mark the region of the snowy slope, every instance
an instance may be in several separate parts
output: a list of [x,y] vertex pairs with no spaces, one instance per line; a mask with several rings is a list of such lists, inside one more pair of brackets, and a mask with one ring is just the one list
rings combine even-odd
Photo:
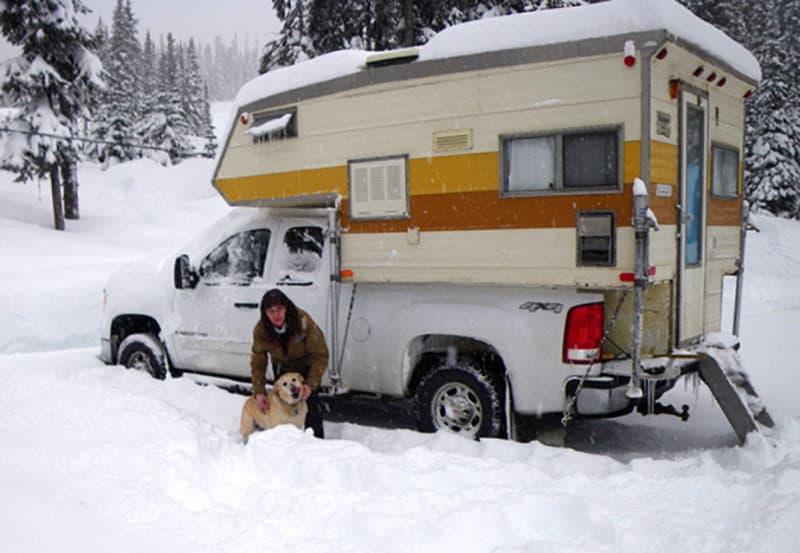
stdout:
[[[159,382],[119,367],[105,367],[96,359],[102,284],[109,273],[122,264],[151,254],[169,253],[228,209],[209,184],[212,161],[196,160],[167,169],[144,161],[102,171],[88,164],[80,168],[82,220],[68,223],[65,233],[53,232],[47,183],[19,185],[7,173],[0,174],[0,408],[0,553],[154,552],[187,553],[297,550],[342,552],[445,551],[637,552],[643,551],[798,552],[796,534],[800,518],[800,403],[794,398],[800,381],[791,348],[800,319],[800,224],[766,217],[755,218],[762,232],[749,234],[742,357],[779,426],[771,438],[755,437],[742,448],[704,387],[680,386],[665,398],[692,406],[692,419],[628,417],[576,425],[566,449],[493,440],[470,442],[447,434],[430,435],[341,424],[328,424],[326,441],[287,427],[255,435],[245,448],[236,435],[242,397],[183,378]],[[228,115],[228,105],[217,106],[221,119]]]

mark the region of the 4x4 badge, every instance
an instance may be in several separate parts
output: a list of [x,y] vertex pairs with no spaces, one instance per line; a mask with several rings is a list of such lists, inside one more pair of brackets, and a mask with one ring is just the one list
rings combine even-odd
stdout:
[[562,312],[563,308],[563,304],[555,302],[542,302],[530,301],[526,302],[519,306],[519,310],[526,310],[533,313],[541,310],[544,311],[551,311],[557,314]]

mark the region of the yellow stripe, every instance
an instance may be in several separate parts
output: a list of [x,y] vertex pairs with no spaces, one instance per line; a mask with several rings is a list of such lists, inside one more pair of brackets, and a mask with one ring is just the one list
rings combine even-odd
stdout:
[[[477,153],[409,159],[409,187],[411,196],[423,195],[499,191],[499,160],[497,151]],[[220,179],[216,179],[215,184],[222,195],[232,204],[261,199],[275,199],[296,196],[337,193],[344,198],[349,198],[347,165],[340,166]],[[624,182],[628,183],[640,175],[640,141],[631,141],[624,144]],[[659,160],[663,154],[658,153]]]
[[282,198],[305,195],[337,193],[347,197],[348,178],[346,166],[310,169],[298,171],[221,179],[216,179],[215,184],[220,193],[225,197],[228,202],[234,204],[253,200]]

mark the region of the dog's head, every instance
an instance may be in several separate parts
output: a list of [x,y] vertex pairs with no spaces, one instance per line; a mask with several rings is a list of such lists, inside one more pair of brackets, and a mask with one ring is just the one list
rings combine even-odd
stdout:
[[280,376],[275,383],[273,388],[276,392],[282,401],[288,404],[295,404],[299,402],[305,381],[301,374],[294,372],[287,372]]

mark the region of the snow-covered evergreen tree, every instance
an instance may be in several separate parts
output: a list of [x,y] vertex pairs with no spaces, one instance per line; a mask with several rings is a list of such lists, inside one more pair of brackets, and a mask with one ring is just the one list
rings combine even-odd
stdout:
[[[0,164],[16,172],[20,181],[49,176],[51,183],[55,228],[64,229],[64,212],[74,218],[78,215],[77,179],[74,170],[77,153],[71,137],[79,135],[81,119],[89,116],[88,107],[91,94],[103,85],[101,77],[102,65],[100,59],[91,51],[92,39],[77,18],[89,11],[80,0],[49,0],[45,2],[31,2],[27,0],[4,0],[0,5],[0,29],[7,40],[21,49],[22,54],[5,62],[0,75],[0,88],[19,110],[7,125],[16,132],[5,133]],[[69,185],[67,206],[62,205],[61,177],[66,175]]]
[[105,164],[122,162],[137,158],[140,154],[134,146],[140,140],[135,131],[136,123],[142,119],[141,58],[141,49],[137,37],[136,19],[132,10],[130,0],[117,0],[112,19],[112,26],[108,50],[108,62],[106,67],[108,86],[93,133],[95,138],[108,142],[98,146],[98,159]]
[[288,66],[315,57],[318,53],[315,49],[309,32],[311,16],[310,11],[314,0],[273,0],[273,6],[279,19],[284,23],[279,37],[267,43],[264,48],[264,52],[260,61],[260,72],[264,73],[274,68]]
[[178,76],[179,61],[176,43],[172,34],[168,33],[166,37],[166,42],[159,58],[159,68],[158,73],[159,79],[157,101],[160,109],[156,116],[150,121],[151,127],[148,132],[154,144],[163,149],[167,157],[162,157],[161,163],[175,163],[186,156],[192,149],[188,139],[190,132],[186,117],[183,113]]

